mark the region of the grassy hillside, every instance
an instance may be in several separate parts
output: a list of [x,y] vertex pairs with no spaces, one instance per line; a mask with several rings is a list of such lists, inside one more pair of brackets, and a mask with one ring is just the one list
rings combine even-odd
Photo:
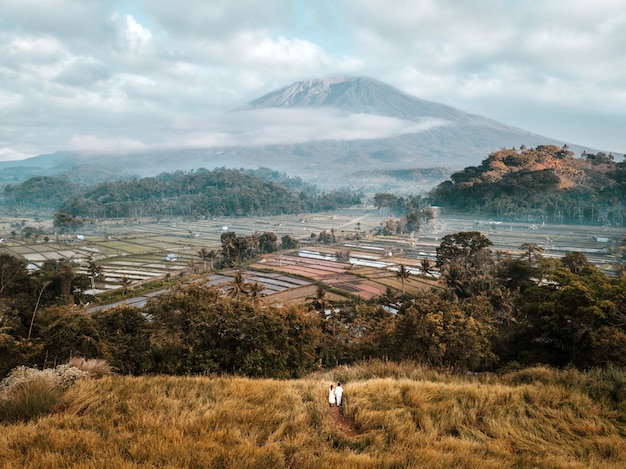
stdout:
[[[537,368],[501,375],[458,375],[441,373],[408,364],[396,365],[377,362],[366,365],[343,368],[297,380],[258,380],[230,377],[108,377],[98,380],[79,380],[64,395],[54,414],[25,423],[5,424],[0,428],[0,459],[2,467],[163,468],[337,468],[471,467],[492,468],[531,467],[572,468],[622,468],[626,461],[626,373],[612,369],[587,373]],[[326,401],[326,388],[339,380],[344,384],[347,400],[342,414],[334,415]]]

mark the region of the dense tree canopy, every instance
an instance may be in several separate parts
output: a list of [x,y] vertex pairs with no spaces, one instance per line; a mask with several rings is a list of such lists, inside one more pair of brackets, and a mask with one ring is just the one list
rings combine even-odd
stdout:
[[9,184],[4,187],[3,193],[5,206],[10,210],[30,210],[35,209],[40,211],[49,210],[55,210],[67,199],[79,193],[80,188],[67,177],[38,176],[30,179],[20,184]]
[[164,173],[158,176],[127,181],[102,183],[64,201],[59,210],[75,217],[129,217],[181,215],[186,216],[248,216],[323,211],[351,205],[361,202],[356,194],[345,192],[318,194],[313,187],[298,183],[287,184],[289,180],[279,177],[280,183],[238,170],[216,169],[212,171],[201,169],[191,172]]
[[492,153],[478,166],[471,166],[452,175],[449,180],[438,185],[430,194],[433,204],[449,208],[483,213],[500,219],[567,223],[610,224],[620,226],[626,226],[626,162],[615,162],[613,155],[584,153],[578,159],[566,148],[547,145],[531,149],[505,149]]

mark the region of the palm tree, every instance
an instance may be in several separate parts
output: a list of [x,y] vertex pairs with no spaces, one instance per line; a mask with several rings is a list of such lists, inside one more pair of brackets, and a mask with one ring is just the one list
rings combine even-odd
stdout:
[[230,284],[231,285],[231,289],[229,293],[229,296],[234,299],[238,299],[242,296],[247,296],[249,285],[246,281],[241,272],[242,271],[238,271],[233,278]]
[[316,310],[320,312],[325,312],[326,309],[332,309],[332,304],[326,297],[327,289],[321,285],[318,284],[315,297],[309,297],[306,299],[312,300],[310,304],[313,305]]
[[397,307],[397,303],[399,299],[398,291],[389,286],[387,286],[384,293],[380,296],[380,301],[387,306],[392,306]]
[[122,275],[121,280],[122,289],[122,293],[125,295],[128,291],[128,288],[131,283],[131,281],[126,275]]
[[400,264],[398,271],[396,271],[396,277],[398,277],[401,279],[402,287],[402,292],[404,296],[405,294],[405,279],[407,279],[410,275],[410,273],[403,264]]
[[204,270],[205,272],[207,267],[206,263],[206,260],[209,259],[209,251],[204,247],[203,246],[197,253],[199,257],[204,263]]
[[429,276],[432,274],[433,270],[433,264],[429,259],[425,258],[423,259],[422,259],[420,264],[422,272],[424,276]]
[[212,272],[214,269],[214,261],[217,257],[218,253],[216,250],[210,250],[208,254],[208,257],[210,261],[210,266]]
[[255,281],[248,284],[248,292],[249,294],[252,298],[255,305],[257,305],[260,297],[264,296],[263,293],[265,286],[259,282]]

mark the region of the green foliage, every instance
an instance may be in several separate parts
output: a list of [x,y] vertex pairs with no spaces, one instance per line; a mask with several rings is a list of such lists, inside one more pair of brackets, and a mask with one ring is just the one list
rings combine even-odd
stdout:
[[73,356],[81,356],[87,358],[100,358],[105,356],[105,343],[101,335],[97,324],[94,319],[81,313],[72,313],[71,311],[52,322],[43,335],[45,358],[53,363],[64,362],[68,360]]
[[[385,294],[366,303],[355,298],[353,304],[332,304],[322,283],[308,305],[284,307],[265,306],[262,302],[263,286],[236,274],[230,293],[196,283],[188,285],[169,283],[167,292],[151,300],[145,308],[115,308],[89,315],[73,305],[77,291],[84,287],[85,276],[76,276],[71,263],[64,261],[46,261],[38,273],[27,275],[23,262],[0,254],[0,374],[20,364],[60,362],[74,356],[105,359],[122,373],[230,373],[261,377],[295,377],[321,366],[333,366],[373,358],[417,361],[440,367],[479,370],[542,364],[561,367],[626,366],[626,278],[610,278],[593,267],[582,254],[567,254],[561,261],[544,258],[539,247],[528,242],[520,246],[521,255],[491,253],[491,241],[479,232],[461,232],[445,236],[437,250],[437,262],[442,279],[436,291],[412,297],[389,288]],[[261,253],[275,248],[276,236],[271,232],[239,237],[234,231],[222,234],[222,257],[226,264],[239,264]],[[407,278],[408,269],[401,265],[397,274],[401,282]],[[213,260],[214,256],[206,249],[200,251],[201,258]],[[424,273],[433,267],[423,260]],[[291,239],[282,237],[283,246]]]
[[565,268],[549,271],[547,275],[548,282],[526,289],[518,300],[518,324],[513,328],[514,336],[511,340],[517,352],[518,361],[525,363],[539,362],[559,366],[572,365],[585,368],[595,366],[603,366],[611,363],[620,366],[626,366],[626,278],[609,278],[592,267],[586,266],[577,274]]
[[218,371],[243,374],[251,376],[294,376],[311,369],[315,363],[319,329],[317,316],[300,307],[279,308],[258,306],[244,298],[232,299],[222,296],[216,288],[190,285],[176,288],[149,303],[145,310],[153,320],[154,330],[153,341],[156,371],[174,373]]
[[268,169],[259,173],[224,169],[210,171],[205,169],[189,172],[164,173],[158,176],[127,181],[107,182],[85,189],[81,193],[67,199],[59,208],[59,212],[74,217],[95,217],[186,216],[238,216],[273,215],[285,213],[315,212],[353,205],[361,201],[356,194],[345,192],[317,194],[314,188],[306,185],[299,180],[290,181],[286,176],[268,177]]
[[99,331],[100,339],[104,344],[103,356],[119,373],[141,375],[152,368],[152,358],[150,352],[150,326],[148,320],[139,309],[125,306],[95,313],[93,319]]
[[436,263],[446,284],[459,299],[487,293],[492,285],[491,278],[489,271],[493,264],[489,247],[493,244],[488,238],[479,232],[461,232],[444,236],[439,246],[436,250]]
[[277,241],[277,236],[272,232],[264,232],[258,237],[259,251],[260,254],[266,254],[275,252],[278,248]]
[[281,237],[281,247],[284,249],[294,249],[298,247],[298,240],[294,238],[289,235],[285,235]]
[[11,210],[53,210],[59,207],[63,201],[73,196],[78,193],[80,189],[78,185],[73,183],[66,177],[38,176],[30,179],[20,184],[9,184],[4,187],[4,201],[6,206]]
[[64,211],[59,211],[54,214],[54,219],[53,223],[55,227],[59,228],[60,232],[62,233],[79,229],[84,225],[83,221],[72,214],[68,213]]
[[[393,351],[395,358],[399,360],[414,360],[424,364],[473,370],[487,368],[494,362],[495,357],[491,350],[490,337],[493,331],[489,321],[489,315],[482,319],[476,312],[476,305],[468,312],[457,304],[446,301],[434,294],[423,294],[399,311],[394,340]],[[489,311],[489,307],[485,304],[483,308]]]

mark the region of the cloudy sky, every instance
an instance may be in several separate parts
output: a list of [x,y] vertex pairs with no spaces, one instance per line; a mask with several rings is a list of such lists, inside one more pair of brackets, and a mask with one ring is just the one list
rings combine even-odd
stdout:
[[[229,144],[238,142],[238,136],[265,131],[250,115],[242,123],[226,113],[262,95],[298,80],[339,75],[370,76],[423,99],[440,102],[553,138],[618,153],[626,152],[626,4],[620,0],[330,0],[0,0],[0,160],[17,159],[63,150],[93,150],[120,151]],[[363,125],[371,132],[374,122],[364,119]],[[359,135],[358,129],[347,129],[347,135]],[[344,122],[339,118],[329,129]]]

